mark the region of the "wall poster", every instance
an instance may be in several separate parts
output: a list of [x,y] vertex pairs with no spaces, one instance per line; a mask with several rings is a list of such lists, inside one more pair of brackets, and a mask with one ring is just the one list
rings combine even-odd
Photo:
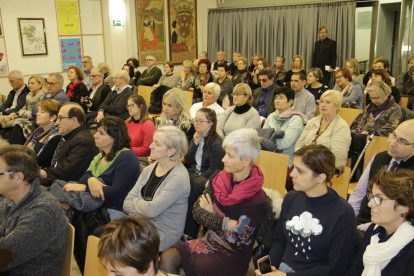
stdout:
[[179,64],[186,60],[192,60],[197,58],[197,42],[196,9],[196,0],[168,0],[168,12],[170,35],[170,55],[171,61],[175,64]]
[[80,68],[82,68],[82,52],[81,39],[79,38],[62,38],[60,39],[60,43],[62,62],[62,71],[67,71],[67,68],[71,66],[76,66]]
[[166,42],[165,35],[164,12],[164,0],[136,0],[137,27],[138,37],[138,49],[139,47],[138,57],[140,64],[144,66],[147,55],[153,55],[156,59],[156,63],[164,63],[166,60]]
[[58,20],[58,25],[59,35],[76,35],[80,34],[79,14],[78,11],[78,0],[74,1],[56,1],[57,16]]
[[43,18],[18,18],[19,28],[20,34],[21,48],[23,56],[42,55],[47,55],[47,51],[46,34],[44,20]]

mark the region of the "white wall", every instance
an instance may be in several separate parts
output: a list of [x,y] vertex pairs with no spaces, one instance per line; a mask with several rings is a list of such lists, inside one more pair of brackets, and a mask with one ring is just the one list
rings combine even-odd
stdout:
[[[359,29],[357,28],[357,24],[355,24],[355,59],[369,59],[370,46],[371,40],[371,27],[366,29]],[[372,12],[372,7],[364,7],[362,8],[357,8],[356,11],[356,15],[355,17],[357,21],[358,19],[358,13],[362,12],[366,12],[368,11]],[[367,70],[369,70],[370,61],[368,61],[367,66]],[[362,65],[360,69],[363,69]]]

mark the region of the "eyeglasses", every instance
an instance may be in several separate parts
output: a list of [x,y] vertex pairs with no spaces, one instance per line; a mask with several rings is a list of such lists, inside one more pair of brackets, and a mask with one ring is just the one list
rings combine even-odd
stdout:
[[14,172],[0,172],[0,175],[9,175],[14,174]]
[[341,78],[342,77],[344,76],[342,75],[335,77],[336,80]]
[[102,76],[100,75],[90,75],[91,78],[100,77]]
[[235,96],[243,96],[247,94],[242,93],[232,93],[233,98]]
[[146,59],[146,61],[154,61],[154,59]]
[[132,108],[136,105],[134,104],[129,104],[131,105],[127,105],[126,108],[129,109],[127,108]]
[[74,117],[72,117],[59,116],[58,115],[57,120],[67,119],[70,119]]
[[48,85],[53,86],[57,84],[57,83],[50,82],[46,82],[47,84]]
[[10,80],[9,83],[12,84],[16,82],[17,81],[19,80]]
[[202,65],[204,64],[200,65],[199,64],[199,68],[207,68],[207,65]]
[[260,82],[265,82],[269,81],[269,79],[259,79]]
[[402,146],[413,145],[414,145],[414,143],[410,143],[404,139],[400,138],[397,137],[395,133],[396,132],[392,132],[389,136],[390,139],[395,140],[398,142],[396,143]]
[[89,63],[89,61],[83,61],[80,63],[85,64]]
[[202,124],[206,122],[211,122],[207,120],[205,121],[203,121],[201,120],[195,119],[194,122],[196,124]]
[[380,206],[384,200],[392,200],[388,198],[384,198],[378,195],[374,195],[370,192],[368,192],[367,195],[368,200],[371,201],[371,199],[373,199],[375,204],[378,206]]

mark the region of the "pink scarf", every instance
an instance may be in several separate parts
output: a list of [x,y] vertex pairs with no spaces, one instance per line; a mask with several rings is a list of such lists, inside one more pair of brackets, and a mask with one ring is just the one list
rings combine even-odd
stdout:
[[79,80],[75,83],[70,82],[69,85],[69,89],[67,93],[68,98],[71,99],[75,91],[75,88],[83,81]]
[[215,192],[215,196],[219,203],[225,206],[230,206],[235,205],[241,203],[245,200],[250,198],[254,195],[259,191],[260,191],[264,182],[264,178],[261,170],[257,165],[253,164],[251,169],[251,173],[248,178],[233,186],[232,183],[232,174],[228,173],[224,170],[218,173],[216,177],[213,179],[212,184]]

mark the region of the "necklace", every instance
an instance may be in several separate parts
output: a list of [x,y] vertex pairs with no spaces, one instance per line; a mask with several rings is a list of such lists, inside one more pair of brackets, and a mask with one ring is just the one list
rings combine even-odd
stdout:
[[[146,201],[152,201],[153,197],[154,197],[155,193],[168,175],[169,173],[178,163],[174,163],[170,168],[162,177],[160,181],[157,183],[155,188],[153,191],[151,196],[149,197],[146,196],[142,198]],[[147,189],[151,182],[153,177],[156,173],[156,169],[157,169],[159,163],[158,162],[154,168],[154,169],[148,182],[147,183],[143,194],[146,195],[146,193]]]

